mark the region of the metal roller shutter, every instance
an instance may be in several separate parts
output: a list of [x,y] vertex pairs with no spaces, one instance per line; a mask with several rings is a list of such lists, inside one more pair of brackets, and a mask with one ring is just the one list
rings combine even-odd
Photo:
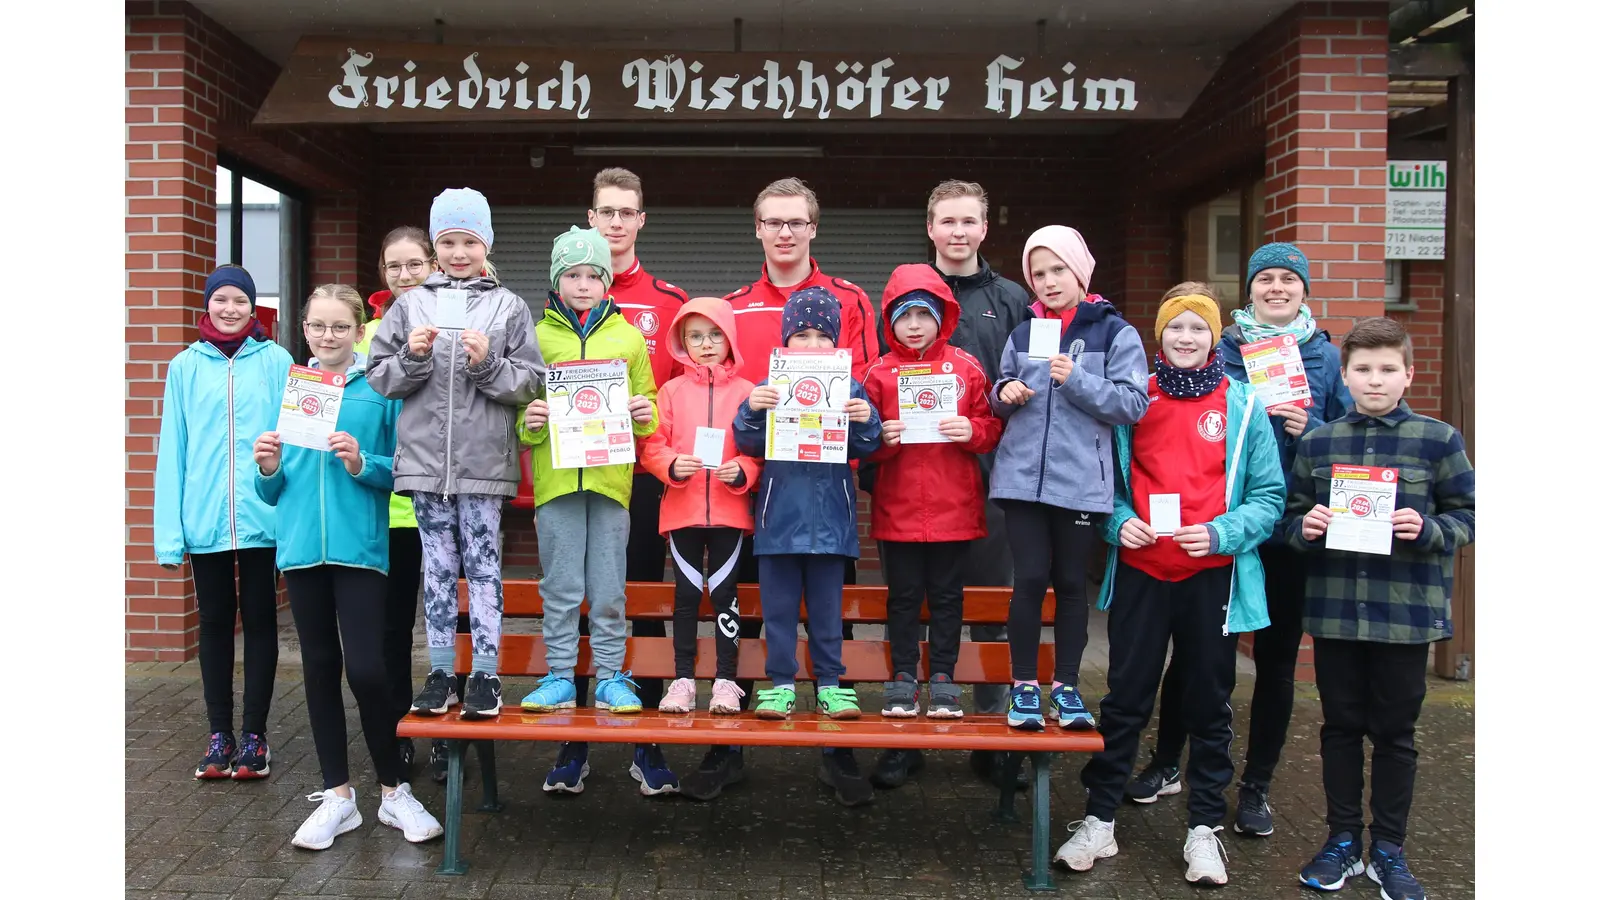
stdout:
[[[722,296],[758,277],[763,257],[749,208],[656,208],[648,211],[648,222],[639,237],[638,252],[652,275],[680,286],[692,296]],[[811,252],[828,274],[850,280],[865,289],[876,304],[880,302],[884,284],[895,265],[930,259],[923,209],[824,210]],[[534,207],[495,208],[496,244],[492,258],[503,282],[536,307],[540,306],[549,288],[549,251],[554,237],[573,225],[586,225],[585,211],[580,208]]]

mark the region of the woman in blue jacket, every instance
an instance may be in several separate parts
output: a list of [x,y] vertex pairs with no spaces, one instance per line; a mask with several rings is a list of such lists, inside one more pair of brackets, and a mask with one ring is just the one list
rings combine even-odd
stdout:
[[383,398],[366,382],[364,357],[353,350],[364,316],[362,298],[352,286],[332,284],[316,288],[305,305],[304,331],[314,356],[310,366],[331,373],[335,387],[341,387],[336,428],[323,447],[287,446],[278,431],[263,432],[255,443],[255,490],[264,502],[278,508],[282,526],[276,564],[284,573],[302,652],[307,709],[323,778],[323,790],[309,796],[320,805],[300,827],[291,843],[318,851],[362,823],[349,778],[345,714],[340,685],[341,665],[356,698],[364,735],[382,791],[379,821],[402,830],[409,841],[420,842],[440,835],[443,829],[413,796],[406,782],[395,731],[399,712],[390,701],[384,657],[384,628],[389,560],[388,503],[393,484],[393,459],[400,402]]
[[[1224,330],[1218,350],[1227,375],[1233,382],[1250,383],[1242,362],[1241,345],[1290,334],[1297,340],[1313,403],[1308,409],[1284,404],[1268,411],[1282,471],[1287,482],[1302,435],[1344,416],[1353,404],[1340,375],[1340,353],[1325,330],[1319,330],[1306,304],[1310,289],[1307,257],[1292,243],[1269,243],[1254,251],[1247,266],[1250,306],[1232,312],[1235,324]],[[1284,746],[1294,701],[1294,680],[1301,641],[1306,569],[1302,556],[1277,532],[1260,550],[1270,624],[1254,633],[1252,654],[1257,670],[1244,770],[1241,774],[1235,831],[1246,836],[1267,836],[1273,832],[1272,810],[1268,804],[1268,787]],[[1184,690],[1179,666],[1171,666],[1163,685],[1157,744],[1153,760],[1130,785],[1127,793],[1137,802],[1147,803],[1182,789],[1177,765],[1185,743],[1180,705]]]
[[[205,287],[206,309],[199,322],[200,338],[170,361],[165,382],[154,500],[154,544],[158,564],[176,571],[187,554],[190,561],[199,615],[199,656],[209,731],[206,754],[194,773],[197,779],[257,779],[270,773],[270,755],[265,734],[277,663],[275,544],[275,513],[250,489],[254,471],[250,446],[255,436],[275,423],[291,360],[287,351],[269,340],[255,314],[256,288],[248,271],[236,266],[221,266],[208,277]],[[234,623],[241,619],[244,637],[244,684],[242,742],[235,741],[233,729]]]

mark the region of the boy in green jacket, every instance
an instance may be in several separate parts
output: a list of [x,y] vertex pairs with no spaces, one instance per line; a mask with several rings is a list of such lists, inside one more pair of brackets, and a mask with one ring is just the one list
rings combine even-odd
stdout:
[[[532,446],[537,530],[544,575],[539,585],[544,603],[544,634],[549,672],[520,704],[525,711],[546,712],[576,707],[578,699],[574,678],[578,654],[580,606],[587,596],[590,606],[591,648],[596,667],[595,708],[622,714],[640,713],[642,706],[629,672],[621,671],[626,652],[625,577],[633,462],[605,463],[615,446],[630,452],[636,438],[645,438],[656,431],[655,386],[644,336],[623,318],[608,293],[611,275],[609,247],[597,230],[574,227],[554,240],[550,275],[552,283],[546,313],[535,328],[541,351],[556,371],[555,382],[525,409],[518,431],[524,443]],[[631,420],[631,438],[597,444],[577,440],[569,433],[553,434],[549,424],[552,398],[558,410],[603,409]],[[588,769],[586,744],[565,744],[544,786],[545,791],[581,792]],[[626,391],[606,390],[603,383],[562,388],[562,363],[603,370],[609,365],[626,371]],[[599,424],[591,419],[586,434]]]

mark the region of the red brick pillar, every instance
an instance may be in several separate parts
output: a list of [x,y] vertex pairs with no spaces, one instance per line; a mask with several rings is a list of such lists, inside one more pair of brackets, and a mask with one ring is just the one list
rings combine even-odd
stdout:
[[215,256],[215,103],[203,96],[207,86],[195,77],[198,48],[181,8],[170,12],[154,3],[129,3],[126,21],[126,154],[127,171],[126,392],[125,396],[126,550],[125,653],[127,660],[185,660],[195,654],[199,621],[187,568],[171,573],[155,564],[153,549],[154,477],[161,397],[168,361],[198,336],[196,322],[202,311],[201,293]]
[[364,267],[357,258],[358,199],[355,191],[334,193],[321,193],[315,197],[311,210],[311,271],[313,284],[340,283],[356,286],[359,272],[364,268],[376,268],[376,260],[372,260]]
[[1383,314],[1388,21],[1386,3],[1305,3],[1286,14],[1287,38],[1267,64],[1263,88],[1267,127],[1266,238],[1297,243],[1310,261],[1312,314],[1337,338],[1345,334],[1354,318]]
[[1128,210],[1125,234],[1125,284],[1122,297],[1114,299],[1127,321],[1136,328],[1141,339],[1152,353],[1159,344],[1154,340],[1153,329],[1161,297],[1174,283],[1174,253],[1181,245],[1181,237],[1172,215],[1167,209],[1150,202],[1135,201]]

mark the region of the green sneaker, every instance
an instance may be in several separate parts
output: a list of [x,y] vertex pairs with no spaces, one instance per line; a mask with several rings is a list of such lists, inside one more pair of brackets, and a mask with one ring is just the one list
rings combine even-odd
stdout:
[[838,686],[830,686],[817,689],[817,703],[820,710],[831,719],[858,719],[861,713],[855,690],[842,688]]
[[757,691],[757,704],[754,711],[756,717],[766,719],[788,719],[795,706],[795,694],[793,688],[776,688]]

